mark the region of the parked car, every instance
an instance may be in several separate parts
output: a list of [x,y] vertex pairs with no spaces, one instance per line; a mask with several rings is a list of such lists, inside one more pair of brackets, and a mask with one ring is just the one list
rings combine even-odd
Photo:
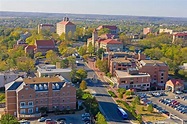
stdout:
[[182,94],[182,92],[180,91],[175,91],[176,94]]
[[179,96],[175,96],[175,99],[180,99],[180,97]]
[[40,117],[42,118],[38,119],[38,122],[43,122],[47,119],[44,117]]

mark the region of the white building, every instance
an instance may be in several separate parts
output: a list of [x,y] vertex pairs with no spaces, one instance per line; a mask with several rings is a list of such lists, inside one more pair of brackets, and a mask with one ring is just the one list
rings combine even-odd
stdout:
[[19,77],[26,77],[26,73],[24,72],[17,72],[19,73],[13,72],[3,72],[5,73],[0,73],[0,87],[4,87],[5,85],[6,84],[12,81],[13,81]]

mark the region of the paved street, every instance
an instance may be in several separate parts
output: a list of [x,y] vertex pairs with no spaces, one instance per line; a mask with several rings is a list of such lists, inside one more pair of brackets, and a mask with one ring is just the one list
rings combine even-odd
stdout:
[[[98,101],[102,111],[102,114],[103,112],[106,118],[108,123],[113,124],[117,124],[130,123],[129,120],[123,120],[119,114],[118,114],[117,110],[117,106],[112,98],[113,97],[110,97],[107,91],[107,90],[103,84],[103,82],[98,79],[98,77],[92,69],[88,68],[86,64],[84,65],[86,66],[78,66],[78,68],[85,68],[83,69],[87,70],[88,74],[87,84],[89,89],[92,89],[93,92],[95,92],[95,96]],[[79,63],[84,64],[83,62],[79,60]],[[90,78],[94,78],[93,80]]]

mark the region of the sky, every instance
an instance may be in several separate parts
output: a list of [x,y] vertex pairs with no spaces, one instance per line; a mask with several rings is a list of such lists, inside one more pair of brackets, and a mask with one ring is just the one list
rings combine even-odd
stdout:
[[6,11],[27,12],[37,12],[58,13],[63,13],[84,14],[97,14],[116,15],[127,15],[144,16],[148,16],[169,17],[187,17],[187,0],[0,0],[0,11]]

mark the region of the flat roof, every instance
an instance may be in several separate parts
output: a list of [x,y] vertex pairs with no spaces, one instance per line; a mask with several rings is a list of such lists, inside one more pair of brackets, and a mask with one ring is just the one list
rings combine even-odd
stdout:
[[119,63],[131,63],[130,60],[123,58],[113,58],[112,61]]
[[43,74],[48,73],[48,74],[51,73],[58,73],[67,72],[71,72],[71,69],[69,68],[65,69],[38,69],[37,71]]
[[132,75],[127,72],[119,70],[115,70],[117,77],[122,78],[129,78],[142,77],[150,77],[150,75],[146,73],[141,73]]
[[34,78],[24,78],[23,81],[24,83],[29,84],[34,84],[41,83],[54,82],[62,82],[62,80],[58,77],[36,77]]
[[160,66],[167,66],[164,62],[157,60],[141,60],[140,63],[144,66],[157,66],[155,65]]

